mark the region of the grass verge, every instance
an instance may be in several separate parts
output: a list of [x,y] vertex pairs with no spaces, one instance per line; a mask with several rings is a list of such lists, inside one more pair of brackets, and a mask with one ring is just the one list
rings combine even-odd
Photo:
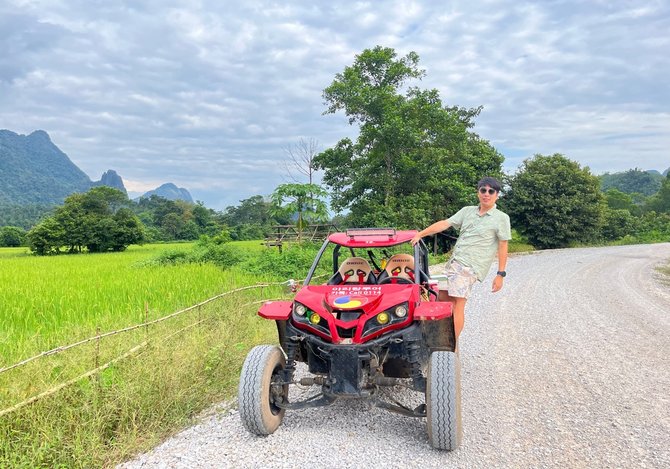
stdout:
[[[196,414],[214,403],[234,395],[241,365],[248,350],[256,344],[276,342],[274,325],[256,316],[258,292],[249,291],[234,297],[226,297],[165,322],[90,344],[1,375],[3,394],[16,400],[27,397],[103,364],[136,345],[140,345],[136,353],[115,363],[100,373],[80,380],[52,395],[0,417],[0,467],[109,467],[139,452],[150,449],[162,439],[181,428]],[[277,296],[283,292],[266,290],[263,295]]]
[[[283,297],[287,293],[280,287],[267,287],[224,297],[162,322],[92,341],[60,353],[44,356],[25,365],[0,373],[0,467],[108,467],[149,448],[182,427],[197,413],[215,403],[234,395],[240,367],[248,350],[258,343],[276,343],[275,325],[256,316],[259,299]],[[189,245],[132,247],[125,253],[40,257],[27,255],[24,249],[0,249],[0,278],[5,286],[0,294],[0,368],[47,350],[106,332],[159,318],[235,287],[259,283],[264,277],[237,271],[224,271],[207,263],[164,266],[146,265],[142,262],[165,249],[189,249]],[[71,384],[36,401],[7,413],[2,412],[32,397],[52,390],[65,382]],[[76,379],[134,349],[133,353],[88,378]],[[149,311],[144,312],[143,303],[149,303]]]

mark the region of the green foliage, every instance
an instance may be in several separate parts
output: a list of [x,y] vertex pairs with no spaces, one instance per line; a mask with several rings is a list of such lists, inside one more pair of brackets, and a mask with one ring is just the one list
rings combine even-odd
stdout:
[[18,247],[24,245],[26,238],[26,233],[24,229],[18,227],[10,226],[7,226],[0,228],[0,247]]
[[620,191],[614,188],[610,188],[604,193],[606,200],[607,206],[611,209],[619,210],[620,209],[626,210],[632,214],[637,215],[641,213],[641,210],[638,204],[636,204],[632,195]]
[[617,189],[622,192],[630,194],[634,193],[638,193],[649,196],[657,192],[660,187],[663,178],[660,174],[650,172],[635,168],[624,172],[614,173],[606,173],[600,176],[601,188],[604,192],[612,188]]
[[53,212],[55,206],[51,205],[29,204],[22,205],[10,204],[4,204],[0,203],[0,226],[14,226],[19,227],[25,230],[29,230],[40,221]]
[[670,214],[670,175],[667,175],[663,180],[659,191],[648,199],[645,205],[645,210],[650,211],[654,211],[658,213],[665,213]]
[[64,231],[61,225],[53,218],[48,218],[31,229],[27,234],[27,240],[30,248],[36,255],[44,255],[58,253],[62,245],[62,240],[64,237]]
[[239,247],[228,244],[232,240],[229,232],[225,230],[213,237],[202,236],[196,245],[192,254],[194,262],[207,263],[211,263],[225,270],[241,262],[245,257]]
[[312,243],[304,243],[285,246],[281,252],[277,249],[265,249],[258,255],[249,258],[237,268],[245,272],[260,275],[270,275],[278,280],[297,279],[303,279],[308,272],[318,252],[320,246]]
[[349,210],[348,223],[360,226],[389,226],[414,228],[428,224],[460,209],[464,204],[476,202],[473,188],[483,175],[500,176],[503,157],[489,143],[470,131],[481,108],[469,109],[443,106],[437,90],[423,90],[409,87],[404,95],[399,93],[408,80],[424,77],[424,71],[418,68],[419,56],[413,52],[399,59],[393,49],[378,47],[364,51],[356,57],[354,64],[338,74],[323,94],[328,106],[326,113],[345,111],[350,123],[359,125],[359,135],[355,143],[346,137],[314,158],[315,168],[324,170],[323,182],[331,189],[332,205],[336,211]]
[[[30,205],[50,206],[62,203],[66,196],[76,192],[83,192],[91,188],[91,181],[68,157],[51,142],[47,133],[39,130],[25,136],[6,130],[0,130],[0,202],[4,205]],[[26,228],[30,227],[17,223],[15,219],[10,223]]]
[[263,196],[257,195],[241,201],[239,206],[228,206],[222,216],[223,221],[231,230],[231,237],[235,240],[241,240],[264,239],[271,231],[271,227],[273,223],[286,224],[290,220],[286,219],[276,220],[271,214],[272,204],[264,199]]
[[205,263],[209,262],[225,270],[240,263],[244,257],[240,251],[236,247],[226,244],[210,244],[206,246],[197,248],[194,252],[194,260],[198,262]]
[[148,262],[149,265],[174,265],[190,263],[196,263],[200,264],[209,263],[225,270],[241,262],[246,256],[238,246],[232,246],[228,244],[231,240],[230,234],[226,231],[223,231],[217,235],[212,237],[203,235],[191,250],[167,250],[162,252],[153,259]]
[[142,263],[143,266],[154,265],[175,265],[188,263],[192,262],[193,257],[190,252],[182,249],[168,249],[160,252],[157,256],[150,260]]
[[304,278],[312,264],[321,245],[312,243],[286,244],[282,250],[271,248],[252,249],[237,242],[229,242],[229,235],[226,231],[214,237],[203,236],[190,250],[165,250],[151,260],[147,261],[142,265],[212,264],[224,270],[232,269],[247,274],[253,274],[263,278],[271,278],[279,281],[291,278]]
[[657,213],[652,211],[644,214],[640,218],[640,224],[636,238],[641,242],[666,242],[670,241],[670,213]]
[[66,198],[64,205],[56,209],[55,214],[32,229],[27,236],[29,245],[32,251],[39,255],[43,255],[60,252],[61,248],[65,247],[71,252],[81,252],[84,247],[90,252],[121,251],[131,244],[141,243],[144,239],[143,225],[130,209],[126,208],[130,203],[126,195],[121,191],[104,186],[98,186],[83,194],[74,194]]
[[600,191],[598,178],[592,175],[588,168],[581,168],[579,164],[559,154],[545,156],[537,154],[534,158],[525,160],[517,173],[509,179],[509,188],[503,201],[514,227],[531,242],[533,246],[540,248],[566,247],[573,243],[587,243],[596,240],[600,235],[604,198]]
[[197,240],[202,235],[213,235],[220,231],[225,225],[221,214],[204,206],[202,202],[193,203],[181,200],[169,200],[157,195],[153,195],[140,199],[133,209],[142,222],[147,226],[148,239],[155,241]]
[[327,220],[328,213],[326,203],[322,200],[327,194],[326,190],[315,184],[305,184],[290,183],[280,185],[276,188],[271,197],[273,204],[271,212],[274,216],[290,218],[296,217],[296,224],[298,231],[302,231],[308,224],[313,223],[323,222]]
[[604,211],[604,221],[602,229],[602,235],[604,239],[609,241],[621,239],[623,237],[635,234],[639,224],[637,219],[626,209],[616,209],[606,208]]

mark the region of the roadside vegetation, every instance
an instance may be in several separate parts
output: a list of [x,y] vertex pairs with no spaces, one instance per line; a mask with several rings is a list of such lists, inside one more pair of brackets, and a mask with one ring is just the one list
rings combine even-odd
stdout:
[[666,285],[670,286],[670,262],[669,262],[664,266],[658,267],[657,270],[661,273],[662,277],[661,279]]
[[[165,321],[91,341],[80,346],[40,358],[0,374],[0,412],[32,397],[75,379],[70,385],[26,406],[0,416],[0,467],[98,467],[116,462],[142,449],[147,449],[165,435],[179,428],[198,411],[233,394],[243,357],[253,345],[274,340],[275,329],[255,316],[260,300],[286,297],[288,291],[280,284],[229,295]],[[102,334],[159,319],[221,293],[245,286],[286,280],[280,273],[258,267],[252,272],[230,266],[225,269],[211,261],[155,263],[167,253],[193,252],[203,247],[184,244],[134,246],[122,253],[38,257],[27,254],[25,247],[0,249],[0,281],[3,285],[0,301],[0,370],[37,354]],[[231,243],[250,267],[267,250],[258,242]],[[135,352],[98,373],[76,380],[79,376],[131,351]]]

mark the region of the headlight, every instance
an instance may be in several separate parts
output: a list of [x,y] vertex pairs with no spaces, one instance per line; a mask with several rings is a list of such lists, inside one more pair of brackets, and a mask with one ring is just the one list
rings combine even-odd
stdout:
[[316,313],[312,313],[310,317],[309,316],[309,320],[312,324],[316,325],[320,323],[321,319],[320,315]]
[[295,307],[295,313],[300,316],[304,316],[306,312],[306,308],[305,306],[301,304],[297,304]]
[[406,317],[408,310],[407,312],[407,307],[403,305],[400,305],[395,308],[394,313],[398,318],[402,318]]
[[377,315],[377,321],[378,323],[383,325],[388,323],[390,319],[389,315],[385,312],[382,312]]
[[374,316],[366,321],[363,331],[362,336],[365,337],[376,332],[385,327],[404,322],[408,320],[409,306],[408,302],[403,302],[403,303],[396,305],[378,313]]

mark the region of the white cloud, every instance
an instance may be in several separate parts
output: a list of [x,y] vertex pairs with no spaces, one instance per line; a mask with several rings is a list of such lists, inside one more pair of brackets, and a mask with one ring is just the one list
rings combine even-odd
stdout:
[[342,114],[323,116],[322,90],[364,49],[378,45],[394,47],[400,56],[416,50],[428,75],[415,86],[438,89],[445,104],[470,107],[485,105],[474,129],[508,155],[506,167],[511,168],[531,154],[562,152],[597,171],[620,171],[635,166],[662,170],[668,167],[670,93],[665,82],[670,70],[670,15],[666,3],[586,2],[519,3],[508,0],[463,3],[425,2],[223,2],[142,1],[99,4],[73,0],[57,2],[15,1],[0,7],[0,56],[0,127],[26,134],[41,128],[94,180],[111,167],[142,191],[168,181],[200,193],[221,208],[260,192],[266,194],[282,181],[282,148],[303,138],[315,138],[325,147],[356,133]]

